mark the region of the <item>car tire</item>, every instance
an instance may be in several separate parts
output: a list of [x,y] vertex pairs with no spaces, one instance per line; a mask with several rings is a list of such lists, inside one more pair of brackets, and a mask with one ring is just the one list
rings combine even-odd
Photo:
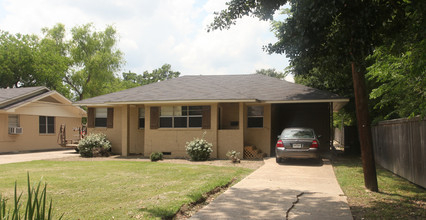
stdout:
[[276,157],[276,163],[281,163],[282,162],[282,158]]

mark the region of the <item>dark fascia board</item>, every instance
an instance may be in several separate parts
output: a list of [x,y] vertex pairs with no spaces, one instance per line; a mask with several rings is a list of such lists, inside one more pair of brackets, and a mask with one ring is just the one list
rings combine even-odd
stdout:
[[24,95],[14,97],[6,100],[0,103],[0,109],[5,109],[10,106],[14,105],[20,102],[23,102],[34,97],[45,93],[51,91],[47,88],[45,87],[41,87],[33,91],[23,94]]

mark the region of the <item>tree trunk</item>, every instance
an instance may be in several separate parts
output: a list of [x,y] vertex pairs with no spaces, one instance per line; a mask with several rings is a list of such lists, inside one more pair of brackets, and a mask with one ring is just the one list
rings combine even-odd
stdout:
[[358,124],[359,139],[361,148],[361,152],[364,176],[365,187],[370,190],[376,192],[378,191],[378,187],[377,180],[375,164],[373,148],[372,143],[372,136],[369,118],[368,105],[368,100],[365,83],[364,72],[358,71],[356,68],[356,63],[352,61],[352,74],[355,97],[356,113]]

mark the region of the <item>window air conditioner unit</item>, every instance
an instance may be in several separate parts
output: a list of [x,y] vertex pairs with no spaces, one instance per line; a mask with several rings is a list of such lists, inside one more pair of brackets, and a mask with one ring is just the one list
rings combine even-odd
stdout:
[[9,127],[9,134],[22,134],[23,132],[23,128],[21,127]]

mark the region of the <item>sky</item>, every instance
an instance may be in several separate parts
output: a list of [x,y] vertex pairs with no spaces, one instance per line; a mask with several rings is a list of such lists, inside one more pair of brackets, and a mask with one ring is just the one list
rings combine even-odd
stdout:
[[[44,27],[52,28],[57,23],[63,23],[69,33],[72,27],[89,23],[93,23],[97,31],[102,31],[109,25],[113,25],[117,31],[119,39],[117,47],[124,53],[125,63],[121,71],[126,72],[130,71],[140,74],[160,67],[166,63],[171,65],[173,71],[179,71],[183,75],[214,75],[237,74],[250,74],[260,69],[274,68],[279,71],[283,71],[288,65],[288,59],[283,55],[274,54],[270,55],[262,50],[262,46],[276,42],[276,37],[270,30],[270,23],[266,21],[260,21],[256,18],[246,17],[237,21],[236,25],[227,30],[207,32],[207,25],[213,21],[214,13],[226,8],[225,0],[0,0],[0,29],[9,33],[36,34],[42,37],[41,30]],[[292,75],[285,79],[293,82]]]

